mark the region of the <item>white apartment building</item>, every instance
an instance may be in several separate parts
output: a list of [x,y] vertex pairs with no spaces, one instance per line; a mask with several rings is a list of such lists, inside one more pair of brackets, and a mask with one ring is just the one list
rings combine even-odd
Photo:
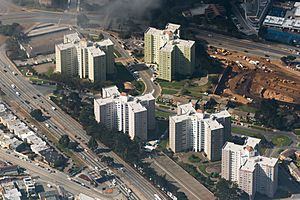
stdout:
[[106,74],[110,74],[114,73],[114,45],[110,39],[105,39],[99,42],[93,43],[86,41],[83,37],[82,40],[77,33],[66,35],[64,37],[64,43],[56,45],[56,71],[69,76],[78,76],[83,79],[87,78],[88,79],[93,82],[98,81],[102,81],[106,80]]
[[231,142],[227,142],[224,146],[222,150],[222,166],[221,176],[225,179],[237,183],[239,187],[249,195],[250,199],[254,199],[256,192],[267,195],[268,197],[272,198],[275,193],[277,188],[278,176],[278,158],[270,158],[258,155],[258,151],[260,139],[248,137],[243,145],[235,144]]
[[155,28],[149,27],[146,31],[144,35],[145,51],[145,62],[151,64],[158,64],[158,78],[163,80],[172,81],[176,73],[184,75],[190,75],[194,72],[195,64],[195,42],[193,41],[180,39],[180,25],[168,23],[163,31]]
[[102,123],[109,129],[115,129],[124,133],[128,133],[131,139],[138,138],[142,140],[147,140],[147,134],[148,130],[153,130],[155,127],[155,98],[151,94],[147,94],[142,96],[134,97],[129,95],[125,93],[120,93],[115,85],[111,87],[103,88],[102,91],[102,98],[96,99],[94,101],[94,112],[96,121]]
[[231,116],[227,111],[223,111],[219,113],[212,114],[202,113],[196,111],[191,103],[179,105],[177,109],[177,115],[169,117],[169,143],[170,147],[173,152],[178,152],[188,150],[192,150],[196,152],[204,151],[207,155],[208,159],[213,160],[221,160],[221,150],[228,136],[227,134],[228,132],[230,137],[231,128],[230,121]]

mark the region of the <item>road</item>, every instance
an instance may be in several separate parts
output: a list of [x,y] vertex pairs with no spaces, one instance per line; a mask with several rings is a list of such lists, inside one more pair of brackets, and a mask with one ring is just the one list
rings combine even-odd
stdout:
[[102,31],[102,35],[103,34],[105,38],[110,38],[115,45],[115,48],[125,60],[132,60],[132,62],[127,62],[125,61],[121,63],[126,67],[130,64],[132,64],[132,66],[135,70],[139,71],[139,75],[145,86],[144,94],[151,93],[156,99],[161,93],[161,89],[159,85],[154,83],[153,78],[153,73],[146,65],[142,63],[134,64],[134,58],[128,54],[130,53],[122,47],[122,41],[121,41],[115,36],[106,32]]
[[187,195],[188,199],[193,200],[210,199],[210,200],[215,198],[212,192],[211,192],[198,181],[188,173],[175,162],[167,156],[163,154],[161,154],[154,156],[149,162],[155,170],[161,171],[161,174],[166,174],[167,178],[181,190]]
[[207,41],[210,45],[218,47],[227,49],[233,51],[237,51],[244,52],[245,50],[249,52],[248,53],[263,57],[266,55],[270,56],[270,58],[280,59],[283,56],[289,55],[293,55],[299,58],[299,55],[296,54],[290,51],[290,49],[295,50],[299,50],[299,48],[282,44],[264,43],[255,42],[250,40],[240,39],[211,32],[202,30],[192,29],[195,33],[196,40],[197,39],[203,39]]
[[[38,91],[18,72],[17,76],[13,75],[13,71],[17,72],[16,68],[5,55],[5,46],[1,46],[0,51],[0,61],[2,62],[0,70],[1,87],[5,94],[19,104],[20,108],[30,112],[31,109],[38,108],[44,111],[44,113],[47,115],[52,117],[44,122],[49,124],[51,128],[49,129],[58,140],[62,134],[68,134],[71,139],[80,143],[80,144],[84,149],[88,149],[86,144],[89,140],[89,137],[78,122],[64,112],[56,105],[51,101],[46,98]],[[161,198],[163,198],[163,196],[158,189],[153,186],[136,171],[113,152],[109,152],[107,155],[114,158],[115,161],[124,165],[126,169],[124,172],[120,171],[118,175],[127,180],[133,191],[137,191],[142,199],[154,199],[154,194],[160,194]],[[92,170],[97,166],[100,170],[108,167],[94,159],[98,156],[91,151],[84,151],[76,154],[82,159],[83,157],[85,162]],[[128,186],[121,182],[119,185],[121,190],[125,193]],[[16,89],[11,88],[11,84],[15,84]],[[81,138],[81,140],[75,139],[75,135]],[[20,96],[16,96],[16,92],[20,92]],[[51,109],[53,106],[57,108],[55,111]],[[133,199],[139,199],[135,194]],[[30,101],[29,105],[24,101]],[[45,127],[45,123],[41,125]],[[100,146],[105,147],[101,143]],[[6,68],[3,68],[5,64]],[[8,72],[4,72],[5,69]]]
[[106,195],[100,194],[98,193],[100,192],[93,189],[89,189],[69,180],[67,175],[61,172],[57,171],[55,172],[57,173],[50,173],[44,168],[37,166],[33,163],[21,159],[12,155],[12,153],[8,154],[5,150],[1,149],[0,150],[0,155],[1,159],[5,160],[24,168],[28,171],[30,175],[38,176],[43,180],[54,185],[59,185],[64,187],[65,189],[73,194],[78,195],[79,193],[83,193],[90,196],[95,197],[102,199],[110,199],[112,198]]

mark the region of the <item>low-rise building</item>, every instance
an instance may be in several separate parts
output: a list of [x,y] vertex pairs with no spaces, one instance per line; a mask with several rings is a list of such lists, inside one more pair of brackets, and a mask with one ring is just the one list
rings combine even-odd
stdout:
[[294,162],[290,162],[290,164],[288,164],[288,168],[290,172],[290,174],[294,177],[297,182],[300,182],[300,170],[296,165]]

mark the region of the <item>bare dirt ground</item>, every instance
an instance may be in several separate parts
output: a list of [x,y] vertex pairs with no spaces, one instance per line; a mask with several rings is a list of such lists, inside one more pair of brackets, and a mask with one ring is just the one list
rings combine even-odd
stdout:
[[34,69],[40,74],[46,73],[50,70],[54,70],[55,68],[55,64],[51,63],[45,63],[47,64],[42,64],[34,66]]
[[220,53],[218,54],[213,54],[218,59],[232,67],[232,72],[229,76],[229,81],[225,83],[226,87],[223,94],[228,97],[233,98],[237,101],[244,104],[251,101],[252,99],[257,100],[262,99],[269,99],[273,98],[280,101],[295,104],[300,104],[300,72],[286,67],[279,61],[270,61],[267,59],[254,56],[250,57],[240,53],[230,53],[226,55]]
[[8,37],[4,36],[5,35],[0,35],[0,45],[4,44]]

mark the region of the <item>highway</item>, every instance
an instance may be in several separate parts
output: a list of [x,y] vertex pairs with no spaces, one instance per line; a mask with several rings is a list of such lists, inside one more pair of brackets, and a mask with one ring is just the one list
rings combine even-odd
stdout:
[[263,43],[255,42],[250,40],[240,39],[215,33],[214,33],[207,31],[195,29],[191,29],[195,32],[195,38],[198,39],[206,40],[210,45],[234,51],[239,51],[241,52],[248,51],[248,53],[263,57],[266,55],[270,56],[270,58],[274,58],[279,59],[283,56],[289,55],[293,55],[299,58],[299,55],[295,54],[295,53],[290,51],[291,49],[295,51],[295,50],[299,50],[299,48],[291,46],[280,44]]
[[[32,109],[39,108],[47,115],[51,117],[43,123],[45,123],[49,123],[51,132],[56,139],[59,139],[61,135],[66,134],[73,140],[79,142],[81,147],[85,149],[88,149],[86,145],[89,139],[89,137],[78,122],[65,113],[56,105],[51,101],[46,98],[27,81],[23,77],[20,73],[5,55],[5,46],[1,46],[0,51],[0,59],[2,63],[0,68],[1,88],[6,95],[17,102],[20,106],[20,107],[28,112]],[[142,199],[154,199],[153,194],[160,194],[160,191],[153,186],[139,174],[130,166],[125,163],[122,159],[112,152],[108,152],[107,155],[114,158],[115,161],[124,165],[126,170],[122,171],[118,171],[121,177],[126,178],[134,191],[140,192],[139,196]],[[93,170],[96,166],[99,169],[103,169],[107,168],[104,164],[95,160],[98,156],[89,150],[78,153],[78,156]],[[127,187],[124,183],[120,183],[120,188],[125,194]],[[137,195],[133,194],[131,199],[139,199]],[[15,84],[16,89],[11,88],[11,84]],[[13,71],[18,72],[17,76],[13,75]],[[56,111],[52,110],[52,106],[57,107]],[[76,139],[75,135],[81,138],[81,140]],[[16,95],[16,92],[20,92],[20,96]],[[25,101],[29,101],[30,105],[26,104]],[[105,147],[101,143],[100,146]],[[5,64],[6,68],[3,68]],[[5,69],[8,72],[4,72]],[[41,124],[43,125],[45,128],[45,124]]]

